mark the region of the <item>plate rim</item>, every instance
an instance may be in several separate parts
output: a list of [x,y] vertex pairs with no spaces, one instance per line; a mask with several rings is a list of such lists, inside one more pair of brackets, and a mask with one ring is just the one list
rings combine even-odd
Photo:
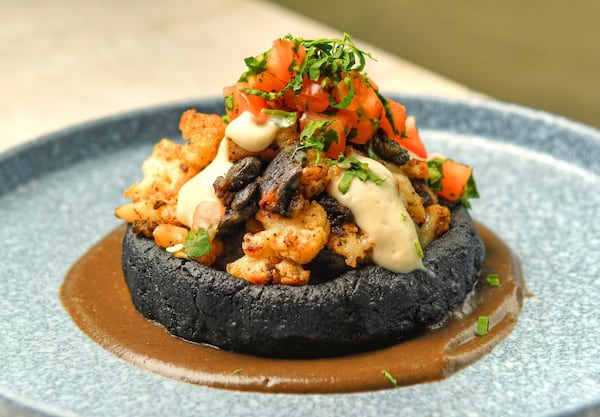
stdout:
[[[22,161],[25,155],[51,145],[65,136],[123,120],[130,120],[169,110],[175,111],[185,107],[209,106],[217,103],[221,98],[216,96],[154,105],[126,111],[78,123],[43,135],[8,149],[0,154],[0,174],[4,174],[3,168],[12,161],[17,160]],[[493,99],[471,97],[463,98],[427,95],[390,93],[387,97],[396,97],[402,100],[408,100],[439,103],[446,106],[459,105],[483,108],[493,113],[498,112],[518,115],[527,119],[540,121],[546,124],[557,125],[567,130],[572,130],[588,138],[594,146],[600,147],[600,129],[546,111],[531,108],[517,104],[505,102]],[[23,397],[19,393],[15,393],[4,387],[0,386],[0,413],[5,406],[8,411],[18,413],[30,413],[18,415],[71,416],[77,414]],[[555,415],[579,415],[600,410],[600,399],[584,404],[579,404],[569,411],[564,411]],[[0,198],[11,193],[17,187],[37,177],[46,175],[54,170],[45,169],[33,176],[28,177],[24,175],[16,182],[8,187],[0,187]],[[94,158],[98,155],[84,155],[83,158]],[[127,146],[141,143],[137,141]],[[106,151],[114,148],[107,148]]]

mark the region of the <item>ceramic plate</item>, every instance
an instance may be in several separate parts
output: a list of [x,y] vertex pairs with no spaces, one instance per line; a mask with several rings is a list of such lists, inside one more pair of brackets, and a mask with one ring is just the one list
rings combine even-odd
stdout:
[[521,257],[532,297],[526,299],[521,317],[513,333],[487,356],[444,381],[389,390],[343,395],[280,395],[234,392],[185,384],[146,373],[116,358],[82,334],[60,305],[58,289],[68,268],[95,242],[120,223],[113,216],[114,207],[123,203],[122,190],[141,177],[140,164],[149,155],[153,143],[162,137],[178,138],[178,117],[183,110],[193,106],[204,112],[221,111],[220,101],[209,100],[158,107],[96,121],[53,134],[0,155],[0,341],[0,412],[13,415],[103,416],[132,415],[152,416],[245,415],[249,414],[315,416],[380,416],[392,414],[418,416],[516,416],[579,415],[600,412],[600,260],[600,131],[549,114],[492,101],[459,101],[422,97],[398,97],[417,118],[428,149],[473,165],[481,197],[473,202],[472,216],[498,233]]

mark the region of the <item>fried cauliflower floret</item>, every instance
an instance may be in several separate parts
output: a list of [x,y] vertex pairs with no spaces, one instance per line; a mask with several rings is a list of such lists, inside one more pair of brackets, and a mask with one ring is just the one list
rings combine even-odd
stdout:
[[191,109],[184,112],[180,119],[179,127],[182,133],[182,137],[186,142],[183,148],[182,155],[182,162],[187,164],[188,169],[194,171],[194,175],[206,166],[213,160],[217,153],[219,145],[225,134],[226,125],[219,115],[198,113],[195,109]]
[[142,166],[143,180],[132,185],[124,192],[124,196],[133,201],[118,208],[114,211],[116,216],[132,224],[136,233],[142,233],[150,238],[154,229],[160,224],[177,224],[176,213],[177,195],[182,185],[194,176],[214,159],[226,126],[218,115],[208,115],[198,113],[194,110],[189,110],[182,114],[179,127],[186,142],[183,146],[168,139],[163,139],[154,146],[152,153]]
[[395,172],[395,178],[397,179],[398,191],[408,212],[414,221],[419,224],[424,223],[426,216],[425,209],[423,204],[423,200],[419,194],[415,190],[410,180],[407,176]]
[[265,229],[254,234],[248,233],[244,236],[242,246],[245,256],[227,265],[227,271],[231,274],[254,283],[266,282],[295,283],[290,285],[299,285],[307,282],[310,273],[304,270],[301,265],[310,262],[321,250],[327,243],[330,232],[330,227],[326,212],[318,203],[313,201],[307,204],[298,216],[290,219],[266,210],[260,210],[255,217]]
[[316,165],[310,164],[302,169],[302,173],[299,179],[300,185],[300,191],[305,198],[312,198],[322,193],[326,188],[330,180],[328,173],[330,168],[324,164]]
[[371,259],[374,243],[354,222],[346,222],[341,225],[342,233],[338,235],[332,233],[327,244],[329,249],[345,258],[345,263],[352,268],[357,268],[359,264],[367,261]]
[[316,202],[312,200],[296,217],[289,219],[266,210],[261,210],[257,213],[256,217],[266,230],[253,234],[246,234],[242,246],[244,253],[255,258],[262,258],[273,256],[289,259],[301,264],[309,263],[326,244],[330,233],[330,227],[325,210]]
[[151,155],[142,165],[143,180],[132,185],[124,192],[124,196],[132,200],[132,202],[119,207],[115,211],[116,216],[132,224],[136,233],[142,233],[149,237],[156,226],[162,223],[176,223],[176,200],[178,190],[194,173],[182,164],[181,152],[182,146],[167,139],[163,139],[156,144]]
[[449,229],[451,217],[451,212],[447,207],[437,204],[432,204],[426,208],[426,219],[419,229],[417,230],[420,243],[423,248],[447,231]]
[[309,280],[310,272],[303,269],[301,265],[292,261],[275,257],[263,258],[255,258],[245,255],[244,256],[227,265],[227,272],[232,275],[246,280],[254,284],[273,284],[296,285],[303,285],[307,284]]
[[408,178],[413,179],[426,179],[428,176],[428,166],[426,161],[415,159],[410,159],[407,163],[400,167],[400,169]]

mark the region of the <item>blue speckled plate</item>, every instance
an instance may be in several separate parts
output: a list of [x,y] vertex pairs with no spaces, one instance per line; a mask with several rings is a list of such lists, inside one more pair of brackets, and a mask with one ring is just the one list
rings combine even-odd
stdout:
[[203,111],[219,111],[221,105],[212,100],[159,107],[100,120],[56,133],[0,155],[0,342],[0,414],[21,415],[141,416],[259,415],[339,416],[506,416],[591,415],[600,412],[600,226],[600,131],[548,114],[498,102],[473,100],[463,101],[418,97],[401,97],[411,113],[416,115],[428,148],[473,165],[482,198],[473,203],[473,216],[497,232],[520,255],[533,297],[526,300],[521,318],[512,334],[485,358],[444,381],[391,390],[345,395],[272,395],[224,391],[185,384],[146,373],[116,358],[82,334],[59,304],[58,289],[67,270],[91,245],[119,223],[113,216],[114,207],[124,202],[121,190],[141,177],[140,165],[150,152],[153,143],[163,136],[179,137],[177,129],[179,113],[193,105]]

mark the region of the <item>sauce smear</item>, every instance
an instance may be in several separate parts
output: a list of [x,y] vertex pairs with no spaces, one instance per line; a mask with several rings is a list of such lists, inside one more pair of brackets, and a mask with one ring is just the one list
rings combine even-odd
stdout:
[[[476,290],[459,315],[451,318],[440,328],[424,331],[414,338],[390,347],[343,357],[320,359],[273,359],[229,352],[212,347],[191,343],[172,336],[162,327],[143,318],[133,306],[121,270],[121,243],[125,228],[121,227],[108,235],[83,256],[69,271],[61,288],[60,295],[62,303],[80,329],[101,346],[125,361],[144,370],[184,382],[220,388],[249,391],[287,393],[344,393],[392,388],[391,375],[399,386],[439,380],[479,359],[510,333],[520,312],[525,288],[520,261],[493,232],[481,225],[476,226],[486,246],[486,258]],[[489,333],[485,336],[475,336],[478,316],[489,316]],[[492,287],[486,281],[487,274],[499,274],[500,286]]]

